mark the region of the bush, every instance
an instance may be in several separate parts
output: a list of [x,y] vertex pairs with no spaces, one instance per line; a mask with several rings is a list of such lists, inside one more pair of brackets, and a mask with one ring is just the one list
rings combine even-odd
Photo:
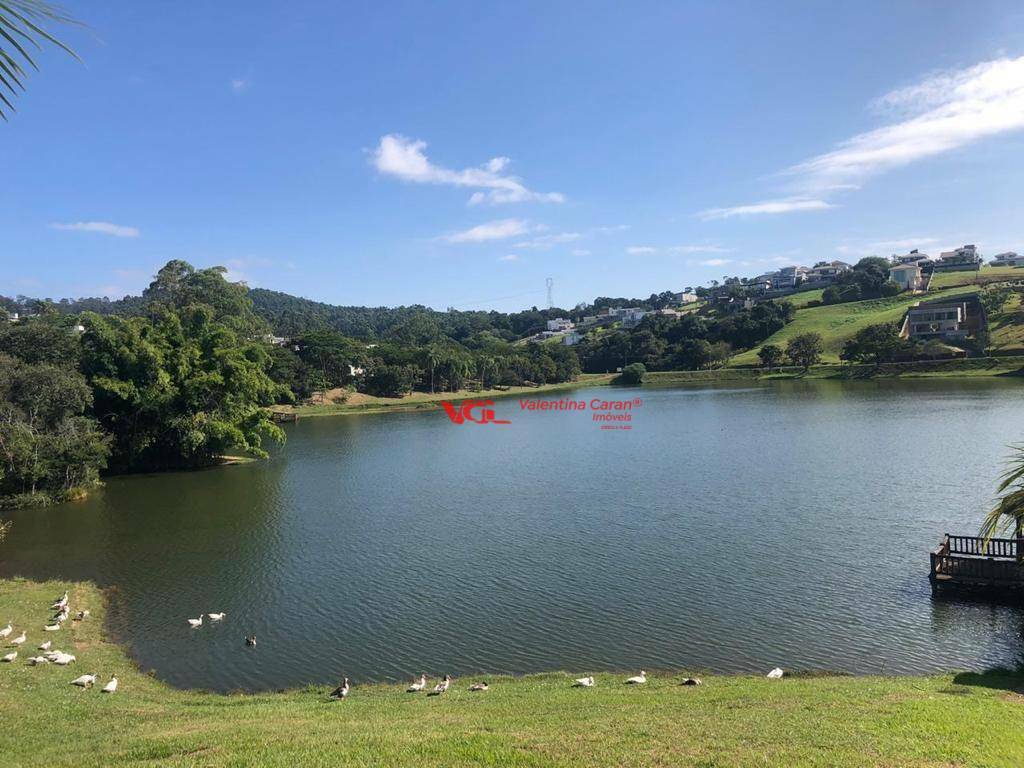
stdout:
[[641,363],[635,363],[627,365],[613,381],[614,384],[626,386],[638,386],[642,384],[644,375],[646,374],[646,367]]

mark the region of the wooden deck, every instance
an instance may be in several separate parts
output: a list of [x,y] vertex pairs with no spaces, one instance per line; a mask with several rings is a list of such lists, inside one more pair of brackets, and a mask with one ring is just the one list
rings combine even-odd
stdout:
[[929,577],[934,589],[967,589],[1012,592],[1024,598],[1024,538],[1014,539],[990,539],[987,543],[980,537],[951,535],[947,533],[937,549],[930,554],[931,566]]

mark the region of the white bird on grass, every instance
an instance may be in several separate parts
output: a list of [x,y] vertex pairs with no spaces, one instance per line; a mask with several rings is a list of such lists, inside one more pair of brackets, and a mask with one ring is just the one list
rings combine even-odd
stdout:
[[76,657],[74,655],[66,653],[59,653],[55,659],[52,659],[53,663],[58,664],[56,665],[66,666],[76,661]]
[[574,687],[595,687],[595,680],[593,676],[583,677],[585,678],[574,679]]
[[699,686],[703,684],[700,678],[685,678],[681,681],[681,685],[686,686]]
[[469,689],[472,692],[481,692],[489,690],[489,686],[487,682],[479,682],[470,686]]
[[450,685],[452,678],[446,674],[441,682],[438,683],[428,695],[434,696],[443,694],[447,691]]
[[0,639],[8,637],[13,631],[13,628],[10,621],[7,626],[1,629],[0,630]]
[[350,689],[350,683],[349,678],[345,677],[342,684],[329,694],[329,698],[333,700],[340,700],[344,699],[348,696]]
[[424,690],[427,686],[425,675],[421,675],[419,679],[414,681],[406,690],[409,692],[420,692]]
[[28,663],[33,666],[47,664],[51,662],[44,656],[38,656],[29,658]]
[[90,616],[90,611],[86,609],[87,610],[80,610],[77,614],[77,619],[80,621]]
[[19,646],[24,643],[25,643],[26,639],[26,633],[23,631],[20,635],[12,640],[11,643],[12,646]]
[[116,676],[112,676],[111,680],[101,689],[103,693],[113,693],[117,690],[118,684],[118,680]]
[[767,673],[766,677],[773,680],[780,679],[784,676],[784,672],[781,668],[777,667]]
[[2,657],[2,661],[5,662],[10,663],[16,660],[19,652],[15,651],[9,653]]
[[47,641],[38,646],[38,650],[44,651],[48,651],[50,649],[51,645],[51,641]]
[[226,615],[225,611],[218,613],[207,613],[208,618],[212,621],[221,621]]
[[44,626],[44,631],[58,631],[62,628],[60,624],[51,624]]
[[86,688],[90,687],[96,682],[96,674],[85,674],[70,682],[71,684]]
[[61,610],[67,605],[69,596],[66,590],[61,598],[60,598],[52,604],[51,608],[55,610]]
[[189,624],[192,628],[196,628],[201,627],[203,623],[203,618],[201,614],[200,617],[196,619],[188,618],[187,620]]
[[646,673],[644,670],[641,670],[640,674],[636,676],[628,678],[625,682],[628,684],[644,684],[647,682]]

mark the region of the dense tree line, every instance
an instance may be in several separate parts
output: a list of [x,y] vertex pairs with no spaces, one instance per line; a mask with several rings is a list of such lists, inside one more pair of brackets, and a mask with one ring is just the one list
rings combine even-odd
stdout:
[[864,257],[852,269],[839,274],[833,283],[823,291],[822,300],[824,304],[836,304],[897,295],[900,290],[898,285],[889,279],[889,269],[891,265],[888,260],[880,257]]
[[587,372],[614,371],[635,362],[642,363],[646,370],[691,370],[716,367],[724,364],[735,350],[753,347],[786,325],[795,315],[795,308],[786,301],[765,301],[747,309],[725,314],[708,314],[688,313],[679,317],[656,314],[647,315],[634,329],[612,330],[590,334],[577,346],[582,369]]

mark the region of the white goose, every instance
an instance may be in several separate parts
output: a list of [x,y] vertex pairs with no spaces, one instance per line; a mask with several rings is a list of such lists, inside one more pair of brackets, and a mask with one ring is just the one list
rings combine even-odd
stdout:
[[118,685],[118,680],[116,676],[112,676],[110,681],[101,689],[103,693],[112,693],[116,692]]
[[407,692],[420,692],[425,689],[427,684],[426,680],[425,675],[421,674],[421,676],[418,680],[414,680],[414,682],[407,688]]
[[86,688],[90,687],[96,682],[96,674],[85,674],[70,682],[71,684]]
[[10,663],[16,660],[18,654],[17,650],[9,653],[2,657],[2,661],[5,662]]
[[13,632],[13,628],[10,621],[5,628],[0,629],[0,639],[6,638]]
[[784,676],[784,672],[781,668],[777,667],[767,673],[766,677],[773,680],[780,679]]
[[52,643],[51,641],[47,641],[38,646],[38,650],[44,651],[48,651],[50,648]]
[[35,657],[31,657],[28,661],[29,665],[35,666],[40,665],[44,665],[50,663],[49,659],[44,656],[39,656]]
[[66,653],[59,653],[55,659],[52,659],[52,662],[58,665],[62,666],[66,666],[76,661],[76,657],[74,655]]
[[51,624],[44,626],[44,631],[58,631],[62,628],[60,624]]
[[12,640],[11,643],[12,646],[19,646],[26,642],[26,633],[23,631],[20,635]]
[[350,689],[350,683],[349,678],[345,677],[342,684],[329,694],[329,698],[336,700],[344,699],[348,696]]
[[55,601],[51,607],[52,609],[57,610],[61,610],[65,608],[68,602],[69,595],[67,591],[65,591],[62,597]]
[[192,628],[198,628],[202,626],[203,622],[203,617],[201,614],[200,617],[196,619],[189,618],[187,620],[189,624]]
[[226,615],[225,611],[218,613],[207,613],[207,617],[212,621],[218,621],[222,620]]
[[595,680],[593,676],[583,677],[585,678],[574,679],[574,687],[595,687]]
[[433,689],[429,695],[440,695],[446,692],[450,685],[452,678],[446,674],[441,682],[438,683]]
[[628,684],[644,684],[647,682],[646,673],[644,670],[641,670],[640,674],[636,676],[628,678],[625,682]]

